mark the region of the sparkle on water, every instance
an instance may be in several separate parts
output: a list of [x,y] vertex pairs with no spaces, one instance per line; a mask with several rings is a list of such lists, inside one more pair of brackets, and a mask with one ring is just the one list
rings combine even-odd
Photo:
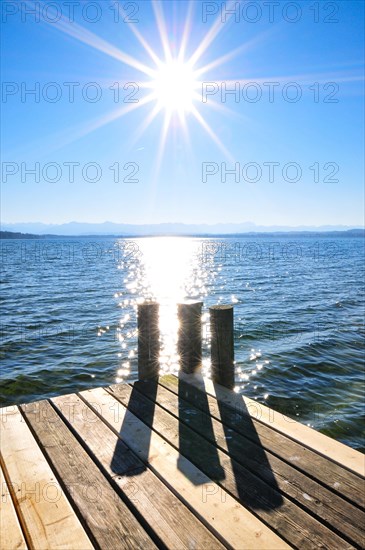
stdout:
[[142,240],[140,246],[141,256],[141,269],[138,275],[139,284],[144,286],[144,299],[150,299],[160,303],[159,316],[159,326],[161,338],[161,351],[160,360],[162,372],[174,372],[178,371],[177,338],[178,329],[177,308],[177,303],[183,302],[187,299],[201,299],[207,294],[204,285],[203,272],[199,267],[199,244],[190,239],[168,237]]
[[[160,360],[161,374],[169,372],[177,373],[179,364],[179,358],[177,352],[177,338],[179,325],[177,315],[177,304],[189,300],[203,300],[207,293],[205,283],[206,273],[201,267],[201,242],[191,239],[168,237],[145,238],[139,241],[139,248],[138,261],[129,266],[129,278],[124,281],[127,289],[137,295],[133,308],[137,311],[137,304],[146,301],[155,301],[159,303],[159,327],[161,343]],[[128,378],[130,372],[125,364],[117,372],[116,383]],[[121,321],[119,336],[122,347],[126,348],[125,336],[122,332],[125,323],[129,318],[123,317]],[[203,336],[208,334],[208,316],[205,312],[202,316]],[[203,363],[203,372],[209,372],[210,361],[205,359]],[[125,300],[118,304],[124,308]],[[133,356],[135,356],[136,350],[132,349]]]
[[[138,244],[138,256],[129,266],[129,274],[124,283],[127,290],[136,296],[135,300],[123,300],[118,303],[121,308],[132,306],[136,313],[138,304],[147,301],[155,301],[159,303],[159,328],[161,344],[160,359],[160,374],[177,373],[179,368],[179,357],[177,353],[177,340],[179,324],[177,316],[177,304],[189,300],[204,301],[208,295],[208,273],[202,264],[208,259],[202,256],[201,240],[171,237],[142,238]],[[130,349],[127,342],[136,337],[136,330],[124,330],[133,321],[128,313],[121,318],[118,330],[118,337],[123,353],[118,354],[121,360],[116,379],[117,384],[131,376],[131,361],[136,357],[137,348]],[[238,382],[235,391],[243,391],[257,373],[270,363],[267,359],[263,362],[261,350],[250,349],[249,360],[254,365],[242,371],[241,367],[235,364],[236,378]],[[209,356],[210,340],[209,312],[203,312],[202,317],[202,328],[203,344]],[[210,378],[210,356],[202,359],[202,374]],[[221,272],[222,267],[218,265],[216,270],[211,271],[210,275],[213,279]],[[231,293],[230,300],[234,305],[239,302],[235,295]],[[104,334],[108,330],[100,327],[98,335]],[[218,295],[217,302],[222,303],[223,297]],[[128,361],[123,360],[129,348]],[[116,293],[115,298],[120,298],[121,294]],[[265,400],[269,397],[266,393]]]
[[[203,239],[175,238],[103,239],[97,242],[100,254],[85,266],[83,239],[73,241],[75,256],[71,261],[60,261],[59,249],[69,250],[69,239],[46,241],[47,261],[27,265],[8,256],[4,266],[4,307],[10,323],[4,328],[4,371],[0,396],[3,404],[32,401],[58,394],[109,384],[115,379],[131,381],[137,377],[137,306],[139,301],[154,299],[162,302],[161,313],[162,344],[161,369],[165,372],[176,370],[176,303],[187,298],[203,301],[203,374],[209,370],[209,305],[235,302],[235,371],[236,391],[311,425],[344,442],[363,448],[360,417],[363,412],[363,358],[361,354],[361,340],[363,333],[363,240],[356,238],[334,239],[338,252],[336,258],[323,256],[321,262],[313,252],[313,241],[327,251],[328,239],[317,236],[297,239],[304,256],[295,262],[285,255],[272,258],[272,243],[285,249],[292,239],[259,238],[263,257],[242,257],[236,253],[252,245],[252,238]],[[22,243],[32,254],[39,246],[38,241]],[[18,326],[24,327],[24,333],[19,334]]]

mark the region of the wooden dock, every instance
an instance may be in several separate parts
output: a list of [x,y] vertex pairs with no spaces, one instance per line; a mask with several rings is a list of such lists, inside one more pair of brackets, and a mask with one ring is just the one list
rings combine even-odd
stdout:
[[364,548],[365,505],[364,487],[364,455],[276,412],[196,374],[185,375],[178,376],[167,375],[158,379],[94,389],[28,404],[1,409],[1,550],[22,549],[82,549],[99,548],[103,550],[134,549],[209,550],[225,548],[243,550],[296,548],[301,549],[335,549]]

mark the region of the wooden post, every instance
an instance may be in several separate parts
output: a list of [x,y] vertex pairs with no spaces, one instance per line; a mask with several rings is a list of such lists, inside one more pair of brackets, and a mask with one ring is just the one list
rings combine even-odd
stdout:
[[179,321],[178,344],[178,352],[180,359],[180,370],[189,374],[193,373],[201,366],[202,358],[202,329],[201,318],[202,302],[186,303],[178,304],[178,317]]
[[158,378],[160,369],[159,358],[160,347],[159,338],[159,306],[156,302],[138,304],[138,378],[141,380]]
[[234,387],[234,349],[233,326],[233,306],[229,305],[217,305],[209,308],[210,314],[211,350],[211,363],[212,377],[213,381],[231,389]]

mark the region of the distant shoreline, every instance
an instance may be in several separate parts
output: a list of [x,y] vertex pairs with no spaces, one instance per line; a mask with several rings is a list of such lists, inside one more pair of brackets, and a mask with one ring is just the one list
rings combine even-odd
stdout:
[[94,238],[98,239],[109,238],[126,238],[130,239],[158,237],[204,238],[221,238],[244,237],[250,237],[261,238],[273,236],[280,237],[308,237],[312,236],[321,237],[365,237],[365,229],[348,229],[350,230],[318,231],[313,230],[301,231],[279,231],[255,232],[251,231],[247,232],[221,233],[179,233],[167,232],[144,234],[91,234],[75,235],[37,234],[26,233],[6,231],[0,231],[0,240],[12,240],[16,239],[20,240],[29,239],[63,239],[67,238],[76,239],[89,239]]

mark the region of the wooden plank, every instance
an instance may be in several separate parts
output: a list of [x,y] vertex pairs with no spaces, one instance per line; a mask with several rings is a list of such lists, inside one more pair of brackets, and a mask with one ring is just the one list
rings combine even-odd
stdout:
[[[252,416],[240,396],[231,393],[230,399],[218,400],[211,395],[207,396],[208,407],[204,411],[209,413],[220,421],[222,411],[224,411],[224,424],[249,437],[251,423],[254,423],[255,431],[263,447],[303,472],[317,480],[339,495],[344,497],[356,505],[365,508],[364,480],[356,474],[342,467],[331,460],[323,460],[323,456],[311,450],[272,428],[270,424],[261,423]],[[200,381],[197,385],[192,377],[186,384],[185,399],[195,404],[198,395],[193,389],[201,390]],[[178,378],[171,375],[160,378],[160,384],[174,392],[178,392]],[[260,410],[261,405],[255,403],[259,408],[255,410]],[[219,394],[221,388],[216,386]],[[203,395],[208,395],[202,390]]]
[[[158,384],[156,393],[156,384],[147,382],[143,384],[139,382],[134,384],[134,388],[150,399],[154,401],[209,441],[228,453],[231,457],[283,493],[346,538],[350,543],[364,547],[365,539],[365,514],[360,510],[288,464],[270,453],[263,450],[258,439],[255,443],[224,425],[183,399],[184,392],[174,393]],[[202,394],[198,403],[203,409],[206,402],[206,397]],[[252,425],[251,436],[254,437],[254,429]]]
[[155,549],[155,545],[129,509],[113,489],[90,457],[70,431],[48,401],[41,401],[21,406],[27,420],[35,433],[40,445],[58,476],[62,481],[64,488],[74,505],[97,546],[104,549]]
[[131,505],[135,507],[148,523],[165,547],[179,550],[197,548],[211,550],[220,550],[225,548],[192,513],[165,485],[152,471],[147,468],[144,464],[118,437],[79,397],[68,395],[51,399],[53,403],[82,440],[107,476],[114,481],[124,492]]
[[363,454],[321,433],[261,404],[256,401],[242,395],[236,394],[225,388],[217,385],[207,378],[203,378],[200,374],[188,375],[181,373],[181,378],[190,384],[194,385],[214,397],[236,409],[239,408],[239,402],[240,400],[242,410],[247,412],[254,418],[283,434],[317,452],[355,473],[364,477],[365,475],[365,458]]
[[80,395],[122,439],[148,466],[205,524],[224,544],[231,548],[258,548],[270,550],[289,548],[285,542],[202,472],[184,457],[180,456],[178,452],[161,437],[142,422],[111,395],[101,387],[94,390],[83,391]]
[[0,466],[1,499],[0,514],[0,550],[27,550],[28,547],[25,541],[20,525],[12,500],[12,498],[4,476],[3,470]]
[[[266,523],[293,546],[303,549],[329,545],[333,549],[353,548],[354,547],[281,494],[278,490],[269,485],[191,429],[180,424],[178,419],[145,397],[135,389],[132,396],[132,388],[124,384],[119,384],[108,389],[132,412],[145,422],[152,418],[149,424],[157,433],[163,437],[201,470],[208,475],[219,470],[214,463],[216,457],[223,474],[218,477],[217,483]],[[142,386],[145,382],[138,382],[136,386]],[[240,451],[245,452],[244,448]]]
[[94,548],[74,512],[62,489],[17,407],[8,407],[1,410],[1,457],[12,492],[15,497],[15,504],[22,527],[30,546],[36,549],[57,549],[84,550]]

